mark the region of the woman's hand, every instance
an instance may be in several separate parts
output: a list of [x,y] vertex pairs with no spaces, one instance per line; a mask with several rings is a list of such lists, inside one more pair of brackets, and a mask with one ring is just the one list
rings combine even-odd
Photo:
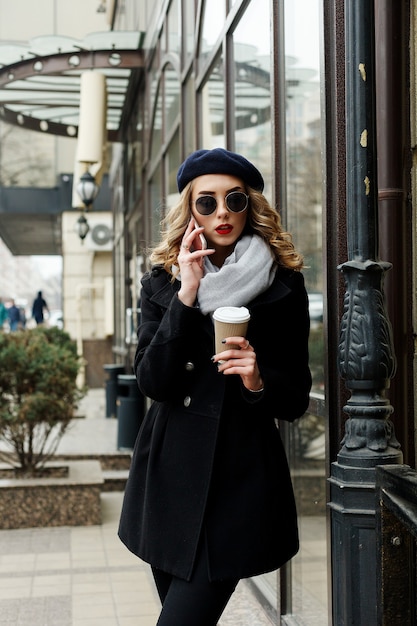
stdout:
[[203,276],[203,257],[214,253],[214,249],[203,249],[200,237],[204,228],[197,225],[194,218],[191,218],[183,237],[180,250],[178,257],[178,264],[180,269],[181,279],[181,285],[178,296],[181,301],[188,306],[193,306],[195,302],[200,281]]
[[246,338],[240,337],[228,337],[223,342],[237,345],[241,348],[226,350],[218,354],[213,356],[213,362],[218,363],[218,371],[225,375],[236,374],[240,375],[242,382],[246,389],[253,391],[261,391],[263,388],[263,382],[260,374],[254,349]]

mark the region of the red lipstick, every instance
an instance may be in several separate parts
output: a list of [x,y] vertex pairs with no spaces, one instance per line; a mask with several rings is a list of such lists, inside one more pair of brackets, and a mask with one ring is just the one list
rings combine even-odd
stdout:
[[218,234],[221,235],[226,235],[231,233],[233,229],[233,226],[229,224],[221,224],[215,229]]

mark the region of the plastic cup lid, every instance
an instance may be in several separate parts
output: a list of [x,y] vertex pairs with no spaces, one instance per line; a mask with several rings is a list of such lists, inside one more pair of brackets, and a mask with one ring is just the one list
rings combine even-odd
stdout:
[[213,318],[217,321],[228,323],[240,323],[249,321],[250,317],[249,310],[245,307],[238,307],[226,306],[224,307],[220,307],[215,310],[213,314]]

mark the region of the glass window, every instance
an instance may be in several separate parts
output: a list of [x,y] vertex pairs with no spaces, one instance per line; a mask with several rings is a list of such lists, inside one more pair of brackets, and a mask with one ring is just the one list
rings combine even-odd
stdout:
[[322,626],[327,623],[326,497],[324,388],[322,240],[322,163],[319,55],[319,18],[322,0],[292,0],[285,2],[285,46],[287,221],[288,228],[293,235],[295,244],[305,257],[304,274],[310,301],[311,328],[310,341],[310,364],[313,376],[312,411],[290,426],[288,451],[299,516],[300,538],[300,550],[291,565],[292,613],[311,626]]
[[194,123],[189,121],[195,119],[195,84],[194,75],[192,72],[188,77],[183,88],[183,108],[184,122],[182,125],[184,152],[186,156],[194,150],[195,142],[195,132]]
[[[144,108],[140,108],[139,116],[137,122],[135,140],[135,198],[137,201],[140,197],[142,192],[142,178],[143,156],[143,125],[142,112]],[[142,100],[142,107],[143,107],[143,97]]]
[[171,199],[175,202],[178,198],[178,193],[176,175],[181,162],[180,157],[180,140],[179,131],[177,130],[171,142],[166,156],[168,177],[168,193],[167,206],[170,207],[173,203]]
[[163,139],[162,134],[163,99],[162,89],[159,89],[157,99],[152,127],[151,152],[151,159],[153,160],[158,154],[161,148]]
[[[122,235],[124,230],[124,197],[122,181],[122,169],[118,168],[114,181],[114,192],[112,200],[114,219],[115,240],[114,259],[114,290],[115,302],[123,304],[125,295],[124,290],[125,281],[124,270],[125,248],[125,239]],[[120,307],[115,306],[115,318],[114,322],[115,334],[119,339],[119,342],[124,335],[124,306]]]
[[178,118],[180,111],[180,85],[176,71],[170,66],[166,66],[164,72],[164,81],[165,87],[164,92],[165,104],[164,108],[165,118],[165,136],[170,133],[170,131],[174,123],[178,123]]
[[181,38],[180,23],[180,13],[179,15],[180,7],[179,0],[172,0],[169,10],[167,18],[168,24],[168,52],[180,53]]
[[215,65],[204,86],[201,93],[201,101],[202,121],[200,130],[202,147],[209,149],[217,147],[225,147],[225,134],[224,130],[225,122],[225,91],[222,60],[221,57]]
[[195,19],[194,2],[190,2],[187,0],[183,0],[183,22],[185,31],[183,35],[183,53],[185,58],[189,57],[193,54],[194,48],[195,24]]
[[272,178],[271,163],[271,111],[270,78],[271,72],[270,17],[269,0],[252,1],[235,30],[233,38],[234,46],[235,80],[234,87],[235,107],[235,126],[236,132],[235,139],[236,151],[244,155],[259,166],[265,180],[265,196],[270,195]]
[[226,18],[225,11],[226,4],[225,0],[205,0],[204,2],[202,24],[199,45],[199,68],[203,66],[206,59],[213,49],[213,47],[224,27],[225,19]]
[[159,59],[158,48],[154,54],[151,67],[149,74],[149,99],[148,106],[145,107],[144,114],[144,120],[145,128],[151,128],[151,121],[156,99],[159,86]]
[[161,31],[160,37],[159,40],[161,54],[166,52],[167,50],[167,23],[165,22]]
[[124,168],[127,174],[125,187],[126,191],[126,198],[127,212],[129,213],[132,209],[134,205],[135,201],[135,188],[136,158],[135,147],[134,143],[130,142],[127,146],[127,149],[125,153],[125,163]]
[[162,217],[162,203],[163,205],[162,186],[161,167],[159,164],[153,175],[149,185],[150,218],[151,224],[151,246],[153,246],[160,241],[160,224]]

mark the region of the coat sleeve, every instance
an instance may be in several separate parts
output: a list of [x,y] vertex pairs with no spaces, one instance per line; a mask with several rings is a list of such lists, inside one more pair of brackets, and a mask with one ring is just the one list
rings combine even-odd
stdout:
[[151,274],[146,275],[142,281],[141,302],[141,323],[138,330],[138,342],[134,362],[134,370],[140,389],[145,396],[158,401],[172,400],[181,395],[183,384],[183,365],[187,350],[187,343],[194,340],[200,324],[202,315],[199,309],[185,306],[178,298],[176,289],[170,289],[165,273],[160,277],[166,280],[163,287],[166,306],[162,305],[154,289],[161,286],[161,280],[154,281]]
[[[291,272],[285,282],[290,289],[288,294],[282,299],[270,306],[268,316],[260,323],[256,325],[256,335],[252,338],[260,370],[264,383],[265,390],[259,400],[259,410],[264,402],[268,407],[275,406],[275,418],[292,421],[304,414],[309,404],[309,394],[312,382],[309,364],[308,342],[310,325],[307,294],[305,289],[303,275],[299,272]],[[252,314],[256,316],[255,309]]]

